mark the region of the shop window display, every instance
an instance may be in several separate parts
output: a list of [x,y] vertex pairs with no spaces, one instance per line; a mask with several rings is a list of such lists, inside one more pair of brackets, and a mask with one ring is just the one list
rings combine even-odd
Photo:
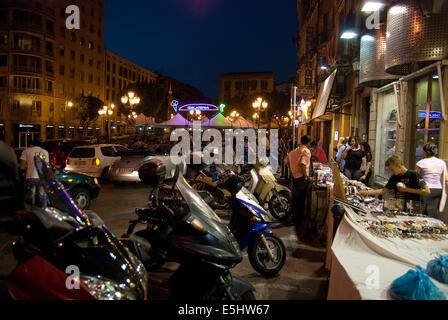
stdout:
[[416,81],[414,104],[414,142],[415,150],[414,157],[415,163],[423,159],[422,147],[425,142],[432,142],[439,146],[441,113],[441,107],[440,94],[437,77],[434,75]]
[[393,91],[388,92],[378,96],[378,109],[379,114],[378,119],[378,131],[380,135],[378,140],[379,144],[378,146],[379,150],[378,156],[376,161],[376,166],[375,170],[376,174],[376,181],[382,184],[386,184],[389,178],[390,174],[384,164],[388,158],[395,153],[397,130],[397,111],[395,95]]

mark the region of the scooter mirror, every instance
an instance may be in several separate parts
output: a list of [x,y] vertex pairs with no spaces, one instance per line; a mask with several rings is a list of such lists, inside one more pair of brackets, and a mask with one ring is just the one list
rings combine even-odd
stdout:
[[217,179],[218,181],[219,174],[216,172],[215,172],[212,177],[212,181],[215,182]]

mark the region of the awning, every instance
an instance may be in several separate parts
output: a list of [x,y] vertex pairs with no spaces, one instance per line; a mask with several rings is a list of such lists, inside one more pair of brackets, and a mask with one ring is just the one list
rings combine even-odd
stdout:
[[315,108],[313,113],[312,120],[313,120],[320,117],[325,114],[326,108],[328,104],[330,96],[332,91],[335,78],[337,73],[337,68],[324,82],[320,88]]

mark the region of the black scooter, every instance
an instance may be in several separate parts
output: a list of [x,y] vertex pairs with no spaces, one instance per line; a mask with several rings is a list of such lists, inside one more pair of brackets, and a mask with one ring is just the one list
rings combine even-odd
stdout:
[[[162,186],[166,168],[157,160],[152,160],[142,166],[139,170],[140,180],[154,188],[150,196],[150,209],[135,209],[138,219],[131,221],[128,231],[124,238],[128,238],[126,242],[130,249],[136,254],[149,270],[154,270],[163,265],[165,261],[173,261],[181,264],[167,281],[157,280],[150,277],[149,285],[152,292],[158,288],[165,289],[168,298],[180,299],[209,300],[255,300],[254,287],[243,279],[229,271],[243,260],[237,241],[229,229],[223,224],[215,213],[191,187],[186,181],[181,173],[176,169],[173,186]],[[146,229],[133,233],[135,228],[139,224],[146,224]]]
[[50,205],[42,208],[24,204],[22,208],[5,218],[4,211],[0,224],[11,234],[19,236],[13,245],[13,252],[18,264],[10,274],[3,277],[7,293],[12,299],[25,300],[104,300],[145,299],[147,295],[147,273],[143,265],[103,224],[102,220],[94,213],[85,214],[79,210],[42,159],[35,156],[35,165],[49,201]]

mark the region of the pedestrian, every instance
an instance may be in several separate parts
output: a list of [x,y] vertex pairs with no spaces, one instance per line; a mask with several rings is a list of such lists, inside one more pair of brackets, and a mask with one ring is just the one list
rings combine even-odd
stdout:
[[319,146],[317,141],[313,141],[310,145],[310,149],[312,153],[312,159],[320,163],[324,164],[328,162],[327,156],[326,156],[325,152],[321,146]]
[[341,145],[338,144],[339,147],[337,153],[336,157],[336,161],[338,164],[339,169],[341,173],[343,173],[345,168],[345,160],[346,159],[342,158],[342,155],[345,150],[349,145],[348,143],[348,139],[342,138],[343,140]]
[[296,226],[300,226],[304,224],[307,198],[310,182],[309,176],[311,159],[311,152],[308,148],[312,139],[309,136],[305,135],[301,139],[301,145],[297,148],[291,151],[287,156],[284,161],[291,171],[293,179],[293,191],[292,189],[293,197],[293,219]]
[[416,163],[416,172],[419,173],[427,184],[430,190],[430,195],[424,196],[422,197],[425,202],[425,210],[428,215],[435,218],[439,211],[442,212],[445,206],[445,201],[441,202],[442,194],[445,193],[448,187],[448,177],[446,163],[437,157],[438,151],[436,144],[430,142],[423,145],[422,152],[424,157],[425,158]]
[[338,152],[341,147],[346,145],[347,143],[345,138],[343,137],[339,138],[339,140],[337,146],[337,147]]
[[[20,158],[20,167],[21,171],[26,169],[25,192],[25,201],[33,205],[38,205],[42,207],[46,206],[48,201],[47,198],[46,193],[40,181],[39,176],[37,170],[35,166],[34,157],[39,155],[47,164],[49,161],[49,156],[48,151],[40,147],[40,143],[38,140],[30,141],[30,146],[23,151]],[[39,204],[36,203],[36,194],[38,196]]]
[[348,179],[353,180],[357,180],[359,181],[362,175],[361,170],[362,159],[364,155],[359,145],[358,139],[353,136],[349,138],[349,145],[342,154],[342,157],[345,161],[344,174]]
[[430,190],[428,186],[421,176],[415,171],[407,169],[404,165],[401,157],[397,155],[392,155],[386,160],[385,166],[388,168],[392,175],[385,187],[381,189],[359,191],[360,196],[377,195],[385,195],[390,190],[394,191],[396,199],[404,199],[404,204],[403,211],[406,211],[408,201],[412,201],[421,205],[422,202],[421,196],[431,194]]
[[360,181],[366,185],[367,186],[369,186],[370,179],[373,173],[371,148],[370,146],[367,142],[363,142],[361,145],[361,149],[363,152],[364,156],[362,159],[361,169],[362,175],[360,179]]

